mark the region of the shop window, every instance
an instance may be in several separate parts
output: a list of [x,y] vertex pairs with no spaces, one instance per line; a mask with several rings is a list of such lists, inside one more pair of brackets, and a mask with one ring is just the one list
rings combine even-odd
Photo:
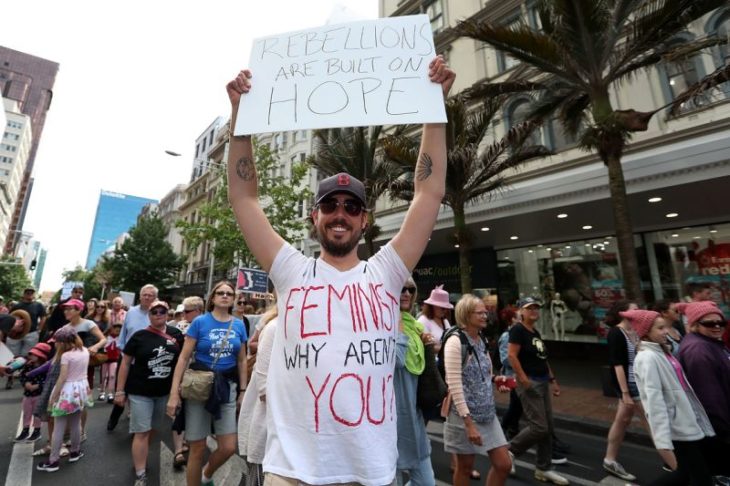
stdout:
[[691,284],[700,284],[709,286],[711,299],[726,313],[730,311],[730,223],[721,225],[690,227],[681,229],[650,233],[645,236],[650,250],[649,259],[656,269],[656,279],[660,285],[655,290],[654,297],[678,301],[691,297],[688,287]]
[[615,241],[612,237],[598,239],[558,243],[524,248],[505,250],[498,252],[499,293],[501,305],[513,305],[518,299],[530,296],[543,302],[538,328],[544,339],[580,342],[600,342],[608,331],[603,322],[607,310],[617,300],[623,298],[624,292]]

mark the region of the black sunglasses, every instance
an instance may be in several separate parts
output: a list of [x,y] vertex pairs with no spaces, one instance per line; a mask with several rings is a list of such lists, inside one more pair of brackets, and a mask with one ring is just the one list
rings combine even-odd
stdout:
[[185,309],[184,308],[183,313],[189,313],[194,311],[197,309]]
[[728,322],[724,320],[720,320],[718,321],[697,321],[697,323],[703,327],[708,328],[720,328],[720,329],[725,327],[727,323]]
[[414,287],[403,287],[401,293],[405,293],[407,292],[411,294],[412,295],[414,295],[416,291],[416,288]]
[[155,309],[150,311],[150,314],[153,315],[166,315],[168,314],[168,310],[163,308],[159,309]]
[[323,214],[331,214],[335,212],[339,206],[342,206],[346,213],[351,216],[359,216],[365,209],[361,203],[352,199],[348,199],[342,202],[335,199],[326,199],[317,204],[317,206]]

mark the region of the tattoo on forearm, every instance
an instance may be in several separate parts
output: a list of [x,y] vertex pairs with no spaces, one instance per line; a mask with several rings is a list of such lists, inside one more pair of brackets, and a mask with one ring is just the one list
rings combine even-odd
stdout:
[[239,178],[245,181],[250,181],[255,180],[256,176],[256,172],[254,163],[252,159],[244,156],[237,161],[236,166],[236,172]]
[[416,171],[416,177],[418,181],[423,181],[427,179],[432,173],[432,169],[433,163],[431,158],[426,152],[422,153],[417,166]]

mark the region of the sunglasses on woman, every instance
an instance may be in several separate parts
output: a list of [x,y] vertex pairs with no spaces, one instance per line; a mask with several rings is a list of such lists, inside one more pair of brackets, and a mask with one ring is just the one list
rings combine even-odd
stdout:
[[725,320],[720,320],[718,321],[698,321],[697,323],[701,326],[707,328],[723,328],[727,325]]
[[335,199],[325,199],[316,205],[323,214],[333,214],[341,205],[346,213],[351,216],[359,216],[363,211],[365,209],[361,203],[352,199],[348,199],[342,202]]
[[414,295],[416,291],[416,288],[414,287],[403,287],[401,293],[408,293],[412,295]]
[[221,296],[232,297],[236,294],[233,292],[228,291],[224,291],[218,290],[220,291],[216,291],[215,294],[217,296]]

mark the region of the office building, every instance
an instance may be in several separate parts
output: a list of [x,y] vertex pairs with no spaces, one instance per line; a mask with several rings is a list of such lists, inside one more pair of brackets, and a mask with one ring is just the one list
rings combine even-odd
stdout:
[[[2,98],[3,108],[2,113],[5,121],[0,125],[2,134],[0,141],[0,248],[2,248],[9,235],[13,213],[20,195],[23,178],[29,157],[32,143],[32,134],[30,117],[20,112],[18,101]],[[18,231],[14,229],[13,234]]]
[[34,271],[33,284],[36,289],[40,290],[44,269],[47,256],[47,249],[41,248],[37,256],[36,267]]
[[99,257],[107,248],[115,243],[120,236],[136,225],[139,213],[146,204],[158,202],[155,200],[102,190],[99,199],[86,262],[86,269],[93,268]]
[[15,205],[10,225],[11,232],[5,243],[4,250],[6,254],[12,254],[17,242],[18,232],[22,231],[26,211],[32,188],[32,174],[37,150],[42,136],[46,115],[51,105],[55,80],[59,67],[57,63],[5,47],[0,46],[0,92],[3,98],[16,101],[21,113],[30,117],[30,122],[33,132],[33,137],[27,162],[23,174],[19,192]]

